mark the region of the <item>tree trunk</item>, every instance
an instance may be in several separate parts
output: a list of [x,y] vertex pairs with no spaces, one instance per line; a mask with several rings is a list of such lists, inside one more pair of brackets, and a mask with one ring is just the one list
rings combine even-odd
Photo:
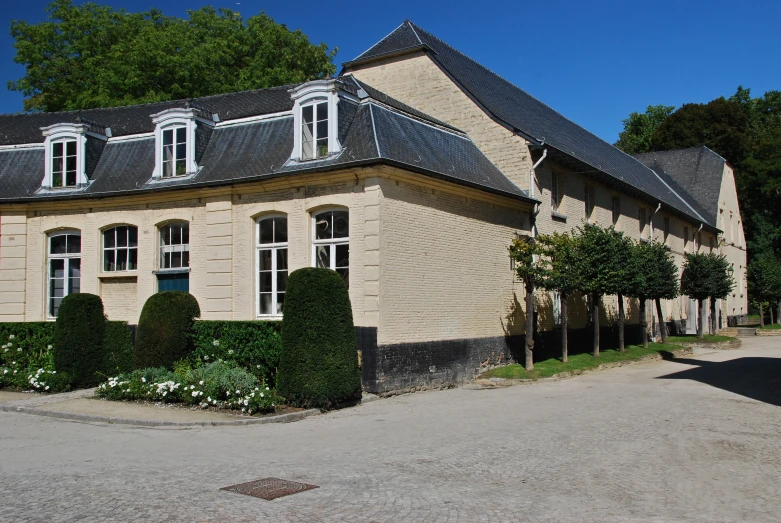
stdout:
[[533,357],[534,339],[534,287],[531,280],[527,278],[525,287],[526,291],[526,311],[525,354],[525,368],[528,372],[534,369]]
[[710,298],[710,312],[711,316],[710,319],[710,335],[715,335],[717,326],[716,309],[716,301],[714,298]]
[[599,303],[601,299],[601,296],[597,294],[592,294],[592,315],[593,337],[593,356],[598,358],[600,353],[599,350],[600,335],[599,322]]
[[642,344],[644,348],[648,348],[647,318],[646,313],[646,298],[641,296],[639,299],[639,312],[642,340]]
[[763,327],[764,325],[764,320],[763,305],[761,301],[759,304],[759,313],[760,327]]
[[667,343],[667,329],[662,310],[661,299],[657,298],[655,301],[661,338],[661,343]]
[[702,299],[698,299],[698,318],[697,337],[701,339],[703,338],[703,314],[704,304]]
[[773,307],[769,305],[770,319],[770,323],[771,325],[775,323],[774,315],[774,311]]
[[567,297],[565,293],[560,293],[561,328],[561,340],[562,362],[566,363],[568,360],[568,328],[567,305]]
[[624,304],[623,299],[623,295],[619,293],[617,296],[618,300],[618,310],[619,314],[618,325],[618,331],[619,351],[624,353],[625,349],[625,338],[624,334],[625,318]]
[[781,300],[780,300],[777,305],[777,307],[776,320],[778,324],[781,324]]

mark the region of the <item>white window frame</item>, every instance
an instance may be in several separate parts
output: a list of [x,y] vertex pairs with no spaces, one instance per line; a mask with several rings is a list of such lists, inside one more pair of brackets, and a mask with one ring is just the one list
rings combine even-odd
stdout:
[[[122,223],[106,227],[101,230],[101,260],[100,269],[102,273],[110,274],[119,273],[136,273],[138,269],[138,250],[139,242],[138,227],[132,224],[126,224]],[[130,252],[135,250],[136,256],[136,269],[106,269],[106,254],[109,250],[114,252],[115,265],[116,265],[117,253],[120,250],[127,250],[126,265],[130,265]],[[128,232],[127,245],[122,247],[118,246],[116,241],[117,235],[116,229],[120,227],[128,227]],[[105,232],[114,231],[115,243],[113,247],[106,247],[105,242]],[[130,247],[129,236],[131,227],[136,230],[136,247]]]
[[[359,103],[359,99],[346,91],[340,89],[338,78],[328,80],[317,80],[304,84],[289,91],[294,102],[293,112],[294,122],[294,144],[291,159],[295,161],[313,161],[322,160],[328,156],[337,154],[342,150],[338,138],[338,106],[341,99],[347,99],[354,103]],[[303,123],[302,108],[327,101],[328,107],[328,155],[324,157],[315,157],[311,159],[303,160],[302,147],[303,143],[302,136]]]
[[[159,272],[179,272],[185,269],[189,269],[190,258],[189,257],[190,249],[189,234],[190,224],[186,221],[173,221],[164,224],[158,227],[158,268]],[[164,244],[164,232],[175,225],[187,229],[188,233],[188,239],[187,243],[171,244],[168,245]],[[188,261],[187,265],[182,264],[180,267],[164,267],[165,252],[172,254],[175,252],[188,253]]]
[[[289,218],[287,214],[283,213],[273,213],[260,216],[255,220],[255,277],[256,317],[265,319],[274,318],[281,318],[284,312],[262,313],[261,309],[260,272],[261,251],[267,250],[271,250],[271,294],[272,298],[271,307],[273,311],[277,311],[279,307],[278,298],[280,292],[278,289],[278,251],[283,249],[289,253],[289,236],[286,242],[261,243],[260,232],[260,225],[262,221],[275,218],[286,218],[288,226],[287,234],[289,234]],[[290,274],[289,259],[287,256],[288,263],[288,267],[283,270]],[[281,292],[286,294],[286,290]]]
[[[155,168],[153,174],[153,179],[164,180],[172,180],[185,178],[193,175],[199,170],[195,159],[196,155],[196,134],[197,122],[213,127],[218,119],[215,114],[212,121],[196,116],[196,110],[191,108],[172,108],[152,115],[152,121],[155,126]],[[167,177],[163,177],[163,131],[184,127],[186,131],[186,168],[184,174]],[[174,129],[174,141],[176,133]]]
[[[86,124],[66,124],[62,123],[41,128],[44,136],[45,162],[45,174],[42,184],[42,188],[69,190],[78,189],[87,185],[88,181],[86,174],[86,146],[88,133]],[[54,144],[65,143],[70,141],[76,141],[76,184],[71,186],[62,185],[58,186],[53,185],[54,178],[53,173],[53,150]],[[107,136],[102,136],[95,133],[88,134],[99,139],[106,140]],[[63,166],[63,184],[65,180],[65,166]]]
[[561,201],[560,184],[560,175],[552,171],[551,176],[551,207],[552,211],[558,213]]
[[63,299],[70,294],[69,276],[72,260],[79,259],[79,293],[81,288],[81,268],[82,248],[80,243],[79,253],[65,253],[53,254],[51,245],[53,238],[61,236],[78,236],[81,240],[81,230],[69,229],[49,233],[47,236],[47,252],[46,275],[47,280],[46,287],[47,291],[45,307],[46,309],[46,318],[55,320],[56,316],[52,314],[51,301],[54,297],[52,295],[52,288],[51,263],[55,260],[63,260]]
[[620,196],[615,195],[611,197],[611,219],[613,226],[617,227],[619,220],[621,216],[621,201]]
[[[348,208],[342,207],[331,207],[319,209],[311,213],[312,217],[311,221],[312,225],[311,231],[312,243],[312,248],[311,252],[312,258],[312,267],[318,267],[317,248],[324,246],[329,246],[329,269],[336,271],[339,268],[344,268],[336,266],[336,247],[340,245],[347,245],[349,250],[350,238],[349,230],[350,228],[350,213]],[[323,239],[317,239],[317,217],[322,214],[335,211],[348,213],[348,225],[347,236],[343,237]],[[346,283],[349,289],[350,266],[349,257],[347,266],[348,276]]]

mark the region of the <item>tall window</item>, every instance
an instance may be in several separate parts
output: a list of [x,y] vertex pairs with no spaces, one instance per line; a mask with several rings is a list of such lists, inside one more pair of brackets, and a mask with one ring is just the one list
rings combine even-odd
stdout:
[[77,142],[74,140],[66,140],[51,143],[52,151],[52,167],[52,187],[75,187],[77,184]]
[[615,196],[611,198],[612,221],[613,225],[617,225],[621,213],[620,206],[620,197]]
[[324,157],[328,155],[328,102],[321,102],[314,104],[302,107],[302,133],[301,137],[302,155],[302,160],[308,160]]
[[594,189],[591,185],[585,185],[584,190],[585,216],[586,220],[590,221],[593,213],[595,201],[594,203],[595,196]]
[[187,134],[186,127],[182,126],[177,126],[162,130],[162,160],[163,162],[162,177],[172,177],[185,175],[187,171]]
[[314,266],[335,270],[343,279],[345,283],[349,288],[349,216],[348,211],[335,210],[317,213],[314,217],[313,250]]
[[638,213],[639,231],[641,240],[644,237],[645,229],[647,221],[647,212],[644,207],[640,207]]
[[670,219],[669,217],[665,217],[663,223],[663,241],[665,244],[668,240],[668,239],[670,232]]
[[687,252],[689,241],[689,228],[688,226],[684,226],[683,231],[683,238],[684,252]]
[[189,267],[189,224],[182,222],[178,222],[163,226],[160,230],[160,256],[159,267],[161,270],[170,269],[179,269]]
[[556,173],[552,173],[551,196],[551,207],[554,212],[558,212],[560,201],[560,194],[559,177]]
[[137,268],[137,249],[138,245],[137,230],[135,226],[124,225],[108,229],[103,232],[103,271],[107,272],[126,271],[135,271]]
[[56,318],[62,299],[67,295],[80,292],[81,246],[81,239],[79,231],[67,231],[50,234],[49,239],[48,304],[48,315]]
[[257,223],[257,284],[258,294],[257,307],[258,315],[282,315],[288,274],[288,248],[287,219],[284,215],[261,218]]

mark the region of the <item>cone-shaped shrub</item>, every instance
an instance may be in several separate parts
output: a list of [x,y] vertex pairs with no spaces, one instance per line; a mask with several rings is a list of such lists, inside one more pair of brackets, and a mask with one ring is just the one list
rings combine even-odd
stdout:
[[303,268],[291,273],[287,283],[282,331],[282,351],[277,379],[278,391],[285,399],[287,404],[303,407],[332,408],[343,402],[361,400],[361,381],[357,358],[357,345],[348,291],[342,279],[335,271],[321,268]]
[[196,299],[190,293],[179,291],[168,291],[151,295],[144,305],[139,319],[134,356],[134,368],[159,367],[171,368],[174,362],[188,357],[193,350],[191,331],[194,319],[200,316],[200,310]]
[[71,378],[73,388],[83,388],[95,386],[106,377],[101,375],[105,359],[103,347],[105,330],[105,320],[103,304],[99,296],[86,293],[77,293],[66,296],[62,301],[56,317],[54,343],[54,364],[57,372],[67,373]]

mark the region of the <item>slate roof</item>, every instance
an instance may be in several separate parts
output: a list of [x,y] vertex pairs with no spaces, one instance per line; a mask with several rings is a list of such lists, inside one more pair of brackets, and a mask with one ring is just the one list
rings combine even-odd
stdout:
[[705,146],[694,147],[694,148],[666,151],[661,151],[634,155],[638,160],[661,175],[669,178],[672,183],[680,187],[679,191],[701,208],[701,212],[711,225],[715,226],[718,214],[720,190],[726,160],[716,153]]
[[589,132],[514,85],[411,22],[406,20],[401,26],[355,59],[344,64],[345,68],[390,56],[422,49],[479,105],[490,115],[502,124],[532,141],[557,150],[591,168],[606,173],[613,183],[625,188],[633,189],[653,202],[661,202],[669,209],[699,221],[703,221],[703,217],[694,209],[660,177],[640,162]]
[[[428,176],[523,200],[534,201],[501,173],[464,134],[387,96],[365,84],[359,84],[370,96],[364,98],[354,111],[340,111],[340,117],[350,121],[340,122],[342,150],[339,154],[322,160],[298,162],[290,161],[293,144],[293,118],[291,114],[248,123],[215,127],[199,163],[200,171],[190,178],[153,181],[155,139],[151,137],[107,142],[86,189],[78,191],[40,190],[44,172],[44,151],[42,147],[0,151],[0,201],[68,199],[138,193],[187,187],[211,186],[312,172],[320,172],[371,164],[385,164],[399,167]],[[287,87],[191,100],[200,107],[229,114],[234,118],[279,112],[292,108]],[[103,110],[103,123],[114,128],[153,130],[150,115],[179,102]],[[62,115],[67,113],[0,117],[0,128],[12,132],[9,120],[33,121],[38,136],[45,117],[53,123],[62,121]],[[16,142],[31,142],[32,130],[29,135]],[[134,122],[135,127],[118,123]],[[91,119],[99,119],[91,112]]]

